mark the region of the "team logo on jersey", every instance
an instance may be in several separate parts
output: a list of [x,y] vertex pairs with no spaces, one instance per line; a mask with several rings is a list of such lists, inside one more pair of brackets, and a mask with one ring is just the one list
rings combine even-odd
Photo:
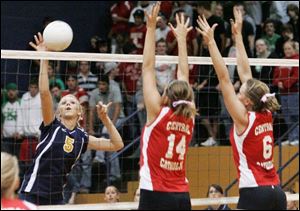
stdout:
[[65,140],[65,144],[64,144],[63,148],[66,153],[68,153],[72,152],[72,151],[74,147],[73,143],[74,145],[74,139],[70,138],[71,137],[66,136]]

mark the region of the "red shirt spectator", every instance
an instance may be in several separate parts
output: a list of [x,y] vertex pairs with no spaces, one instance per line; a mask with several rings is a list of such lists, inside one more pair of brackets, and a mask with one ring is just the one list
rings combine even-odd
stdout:
[[111,8],[110,10],[113,23],[111,29],[111,35],[112,35],[123,32],[127,32],[129,31],[128,22],[130,15],[131,12],[133,8],[133,3],[130,1],[119,1],[119,2],[114,4]]
[[[298,91],[298,84],[297,86],[299,79],[299,67],[276,67],[274,71],[273,85],[278,86],[279,82],[282,82],[283,86],[283,89],[280,90],[280,94],[282,94],[297,93]],[[287,59],[298,59],[299,61],[299,54],[296,54],[289,58],[287,57],[284,58]]]
[[[193,49],[195,48],[194,42],[198,43],[197,42],[197,33],[195,29],[192,29],[187,35],[187,50],[188,56],[196,56],[197,54],[198,53],[194,51],[198,51],[198,47],[197,45],[197,50]],[[168,54],[171,55],[178,55],[178,48],[176,39],[172,31],[169,31],[167,35],[166,42],[167,40],[169,50]],[[170,48],[171,43],[173,43],[176,42],[175,46],[172,48]]]
[[124,87],[126,91],[126,95],[134,95],[136,91],[137,86],[137,82],[140,77],[141,77],[141,73],[142,69],[141,68],[141,64],[137,63],[121,63],[119,66],[119,70],[118,79],[122,81],[125,87]]
[[139,9],[135,11],[133,15],[135,20],[134,24],[135,25],[130,28],[129,37],[130,41],[136,46],[138,55],[139,54],[142,54],[143,52],[144,45],[146,34],[147,29],[144,23],[144,11],[140,9]]

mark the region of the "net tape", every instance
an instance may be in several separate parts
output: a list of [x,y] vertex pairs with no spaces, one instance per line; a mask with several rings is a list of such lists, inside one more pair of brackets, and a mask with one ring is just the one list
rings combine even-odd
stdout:
[[[113,62],[123,62],[142,63],[143,59],[143,55],[136,55],[114,54],[86,53],[62,52],[23,51],[22,50],[1,50],[1,59],[26,59],[36,60],[40,59],[47,60],[75,61],[90,61]],[[261,59],[249,58],[250,65],[255,66],[286,66],[299,67],[299,60],[293,59]],[[211,57],[188,57],[188,63],[193,64],[212,65]],[[178,64],[178,56],[156,56],[156,63]],[[228,65],[236,65],[236,58],[224,58],[225,64]]]

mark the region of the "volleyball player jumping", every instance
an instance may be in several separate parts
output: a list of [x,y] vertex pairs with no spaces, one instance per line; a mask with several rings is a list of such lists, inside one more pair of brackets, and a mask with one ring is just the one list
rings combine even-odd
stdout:
[[187,56],[186,35],[193,27],[188,27],[189,19],[185,21],[183,16],[176,16],[177,25],[175,29],[171,24],[170,26],[177,39],[179,51],[179,64],[177,76],[178,80],[172,81],[166,88],[162,97],[158,92],[156,84],[155,71],[155,32],[158,15],[160,8],[160,1],[154,5],[151,14],[146,14],[147,18],[147,30],[144,49],[142,77],[143,79],[143,91],[147,116],[147,122],[142,133],[141,141],[140,174],[140,194],[139,209],[166,210],[186,210],[191,208],[188,183],[185,173],[185,169],[186,153],[190,142],[192,138],[194,123],[194,118],[196,114],[196,110],[194,102],[194,94],[189,84],[189,73]]
[[280,107],[275,97],[275,94],[271,94],[267,85],[260,81],[252,78],[249,62],[242,39],[242,24],[243,20],[241,12],[234,6],[234,12],[235,22],[231,20],[232,32],[235,37],[237,50],[237,56],[238,72],[242,85],[237,96],[230,80],[227,68],[214,40],[214,30],[217,24],[210,27],[205,18],[198,17],[199,28],[197,28],[208,46],[211,58],[219,80],[226,107],[233,120],[233,127],[230,134],[230,140],[232,147],[235,164],[238,172],[239,184],[239,193],[240,195],[237,207],[239,209],[283,210],[286,209],[286,197],[280,186],[280,182],[273,163],[273,148],[274,144],[272,118],[272,111],[277,111]]
[[[81,119],[83,114],[81,105],[74,95],[65,95],[60,101],[58,107],[56,116],[53,110],[51,94],[49,90],[49,83],[47,70],[48,66],[48,61],[44,60],[40,62],[39,89],[41,98],[43,122],[40,127],[41,133],[40,141],[37,147],[33,162],[31,166],[25,174],[23,182],[20,191],[20,198],[39,205],[63,204],[63,187],[65,183],[65,178],[75,163],[86,150],[88,148],[96,150],[117,151],[123,147],[123,142],[121,137],[117,130],[107,115],[107,110],[110,104],[106,105],[99,102],[97,106],[97,114],[107,129],[111,139],[97,138],[89,135],[77,124]],[[38,51],[47,51],[41,32],[38,36],[34,36],[36,44],[30,42],[31,46]]]

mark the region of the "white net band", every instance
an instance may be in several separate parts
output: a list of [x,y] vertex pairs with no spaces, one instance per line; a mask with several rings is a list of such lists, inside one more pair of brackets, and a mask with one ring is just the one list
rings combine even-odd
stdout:
[[[138,207],[138,202],[120,202],[118,203],[114,203],[108,204],[110,203],[89,204],[71,205],[39,206],[38,208],[42,210],[62,210],[60,209],[67,210],[136,210]],[[237,204],[239,197],[223,197],[221,198],[207,198],[191,199],[191,202],[192,206],[205,206],[217,204]],[[287,195],[287,200],[290,201],[298,201],[299,199],[299,194],[297,193],[298,194],[293,194]]]
[[[135,55],[113,54],[87,53],[61,52],[46,52],[9,50],[1,50],[1,59],[26,59],[37,60],[41,59],[46,60],[76,61],[90,61],[113,62],[123,62],[142,63],[143,59],[143,55]],[[249,61],[250,65],[255,66],[286,66],[299,67],[299,60],[293,59],[258,59],[250,58]],[[213,65],[210,57],[188,57],[189,64]],[[156,56],[156,63],[178,64],[178,56]],[[225,64],[228,65],[236,65],[236,58],[224,58]]]

